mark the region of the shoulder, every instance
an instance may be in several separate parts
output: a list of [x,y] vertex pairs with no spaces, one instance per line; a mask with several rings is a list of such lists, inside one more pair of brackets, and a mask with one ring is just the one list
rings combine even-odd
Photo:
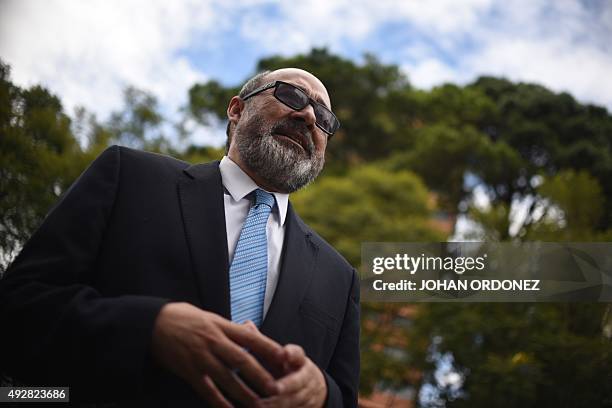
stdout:
[[139,183],[145,183],[148,181],[154,184],[158,183],[162,184],[166,182],[174,182],[184,175],[184,171],[189,168],[192,164],[167,155],[134,149],[121,146],[114,145],[107,148],[93,163],[113,163],[118,178],[124,182],[133,181]]
[[162,168],[181,170],[191,165],[186,162],[167,155],[134,149],[117,145],[113,145],[106,149],[100,156],[111,155],[116,156],[122,165],[126,164],[151,168]]

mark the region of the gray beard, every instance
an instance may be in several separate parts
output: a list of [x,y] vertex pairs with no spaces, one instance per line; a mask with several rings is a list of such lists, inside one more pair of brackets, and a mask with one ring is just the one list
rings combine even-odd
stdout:
[[[270,188],[285,193],[291,193],[307,185],[317,177],[324,165],[324,155],[318,155],[312,141],[311,133],[306,129],[305,125],[297,125],[295,121],[290,119],[282,121],[275,125],[266,127],[262,122],[261,118],[256,117],[243,126],[236,127],[233,141],[237,147],[241,158],[245,165],[259,176]],[[274,136],[275,130],[281,126],[300,127],[301,132],[308,138],[309,144],[306,151],[287,142],[280,140]]]

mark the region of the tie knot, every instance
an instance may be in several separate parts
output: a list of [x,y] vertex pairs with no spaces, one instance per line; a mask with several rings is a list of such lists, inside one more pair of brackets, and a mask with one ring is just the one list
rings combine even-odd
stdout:
[[275,201],[275,199],[273,195],[265,191],[260,189],[257,189],[254,191],[255,195],[255,205],[264,204],[265,204],[271,208],[273,208]]

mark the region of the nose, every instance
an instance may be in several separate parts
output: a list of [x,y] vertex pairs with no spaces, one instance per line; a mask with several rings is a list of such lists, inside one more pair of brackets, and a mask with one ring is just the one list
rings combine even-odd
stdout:
[[296,119],[300,119],[304,121],[307,125],[310,128],[314,127],[316,123],[316,118],[312,104],[308,104],[307,106],[302,109],[298,111],[294,111],[291,113],[291,117]]

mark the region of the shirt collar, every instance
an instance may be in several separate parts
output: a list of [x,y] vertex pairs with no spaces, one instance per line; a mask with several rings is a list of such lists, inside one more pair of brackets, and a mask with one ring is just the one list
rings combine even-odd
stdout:
[[[251,192],[260,187],[234,162],[228,156],[224,156],[221,161],[219,167],[221,173],[222,183],[234,201],[238,201],[244,198]],[[276,192],[271,192],[275,197],[276,202],[280,219],[280,225],[283,226],[286,218],[289,194],[285,194]]]

